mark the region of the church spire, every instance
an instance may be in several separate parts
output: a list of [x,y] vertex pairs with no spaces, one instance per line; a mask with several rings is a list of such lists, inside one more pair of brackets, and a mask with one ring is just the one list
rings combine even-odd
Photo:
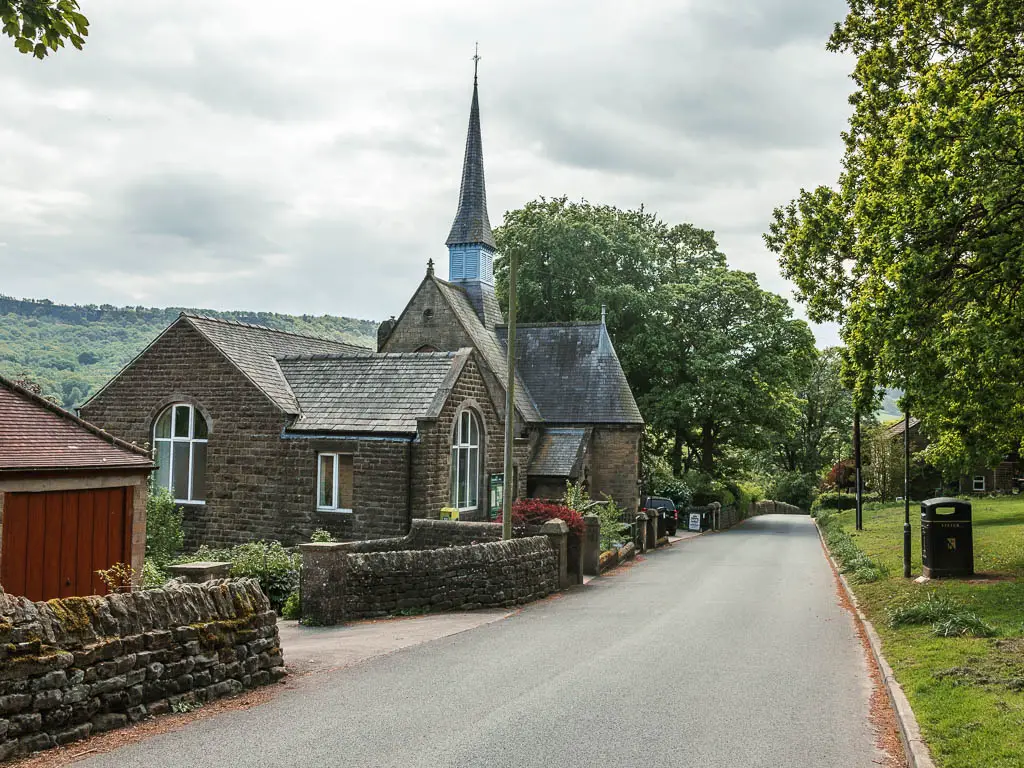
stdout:
[[[478,96],[477,71],[480,58],[478,52],[474,57],[474,82],[458,208],[452,227],[446,242],[449,247],[471,245],[484,246],[493,252],[495,245],[487,210]],[[452,275],[451,279],[457,279],[457,275]]]

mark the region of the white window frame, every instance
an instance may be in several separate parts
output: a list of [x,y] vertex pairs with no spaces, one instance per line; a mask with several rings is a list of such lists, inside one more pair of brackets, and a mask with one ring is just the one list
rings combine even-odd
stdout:
[[[174,484],[174,443],[189,443],[188,494],[188,499],[174,498],[175,503],[195,505],[205,505],[206,499],[193,499],[194,463],[194,445],[198,443],[208,444],[208,438],[194,438],[197,412],[207,426],[207,434],[209,434],[209,422],[193,404],[179,402],[169,405],[160,412],[153,424],[153,444],[162,443],[167,444],[168,478],[167,490],[171,491]],[[176,437],[177,408],[187,407],[189,411],[188,437]],[[157,426],[167,411],[171,412],[170,437],[166,438],[156,436]]]
[[[340,459],[343,456],[351,458],[353,454],[334,452],[319,452],[316,459],[317,469],[316,502],[318,511],[345,513],[352,513],[353,509],[338,506],[339,500],[339,481]],[[320,505],[320,491],[323,479],[322,474],[323,463],[322,458],[328,456],[332,457],[333,473],[331,480],[331,505]],[[353,467],[353,482],[354,480],[354,465]]]
[[[479,419],[472,410],[466,409],[458,414],[451,442],[450,457],[454,471],[449,474],[452,484],[449,495],[450,505],[462,512],[476,511],[480,505],[480,479],[482,427]],[[468,504],[468,496],[465,504],[459,504],[458,492],[463,471],[476,487],[476,504]],[[467,464],[473,464],[468,459],[471,450],[475,452],[475,468],[471,466],[462,467],[463,450],[467,456]],[[471,442],[472,428],[475,424],[477,439],[476,445]],[[463,423],[467,425],[467,434],[463,435]]]
[[[984,475],[980,475],[978,476],[973,476],[973,488],[974,492],[986,492],[986,479]],[[979,489],[979,481],[981,486]]]

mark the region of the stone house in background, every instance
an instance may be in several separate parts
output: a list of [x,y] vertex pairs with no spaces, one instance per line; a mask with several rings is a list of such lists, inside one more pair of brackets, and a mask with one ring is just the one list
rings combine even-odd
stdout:
[[[911,475],[911,499],[925,499],[940,496],[949,492],[961,494],[1008,493],[1018,487],[1017,479],[1021,474],[1021,462],[1018,454],[1009,454],[994,467],[978,466],[952,483],[945,480],[938,469],[928,464],[913,467]],[[928,446],[930,440],[921,432],[919,419],[911,417],[909,435],[912,454],[922,450]],[[902,449],[905,421],[901,419],[886,427],[886,439],[895,443]],[[900,474],[899,493],[902,494],[902,474]]]
[[[438,279],[431,264],[401,316],[379,327],[378,350],[184,313],[80,409],[83,416],[119,438],[154,447],[157,485],[168,488],[185,511],[186,545],[222,545],[263,537],[296,544],[320,527],[345,540],[405,535],[413,518],[438,518],[443,507],[455,507],[461,520],[487,520],[500,505],[503,480],[506,332],[493,288],[494,238],[487,218],[477,87],[475,81],[459,207],[448,241],[450,280]],[[518,332],[513,494],[560,497],[568,480],[584,480],[595,498],[607,494],[628,510],[638,506],[638,455],[643,422],[603,322],[524,326]]]

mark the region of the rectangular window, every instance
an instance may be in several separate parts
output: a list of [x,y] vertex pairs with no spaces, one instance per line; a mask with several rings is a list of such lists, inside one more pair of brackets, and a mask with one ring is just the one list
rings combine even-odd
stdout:
[[318,455],[317,500],[317,509],[334,511],[351,512],[353,507],[353,457],[346,454],[322,453]]
[[973,481],[973,490],[977,492],[984,492],[986,489],[986,482],[984,476],[974,476]]

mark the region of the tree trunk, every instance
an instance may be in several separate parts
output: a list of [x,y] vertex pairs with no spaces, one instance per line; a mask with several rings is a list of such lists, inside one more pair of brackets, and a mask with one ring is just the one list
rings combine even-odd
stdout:
[[684,442],[684,430],[680,427],[676,427],[675,440],[673,445],[671,454],[672,470],[675,476],[679,477],[682,473],[682,450]]
[[708,475],[712,474],[714,466],[714,452],[715,446],[714,429],[712,424],[708,423],[703,426],[701,437],[701,470]]

